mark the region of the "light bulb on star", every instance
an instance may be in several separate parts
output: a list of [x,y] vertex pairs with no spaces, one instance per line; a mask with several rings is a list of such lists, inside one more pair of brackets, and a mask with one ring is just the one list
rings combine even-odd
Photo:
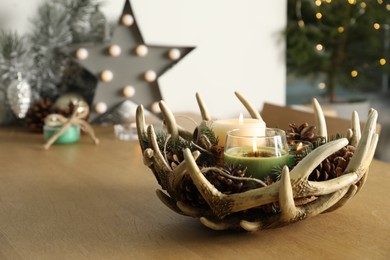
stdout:
[[151,106],[151,111],[156,114],[161,113],[161,108],[160,110],[159,102],[154,102]]
[[109,82],[112,81],[112,80],[114,76],[112,71],[108,70],[105,70],[101,72],[100,76],[101,80],[105,82]]
[[102,102],[98,102],[95,106],[95,110],[98,114],[102,114],[106,112],[107,111],[107,107],[106,103]]
[[156,72],[152,70],[147,70],[149,71],[146,71],[144,75],[144,79],[149,82],[152,82],[156,80],[157,76]]
[[135,95],[135,91],[136,92],[134,87],[129,85],[127,86],[125,86],[122,91],[123,95],[126,97],[133,97]]
[[141,44],[142,45],[138,45],[136,48],[135,52],[137,56],[142,57],[146,56],[148,53],[148,49],[145,45]]
[[175,48],[174,48],[170,50],[168,54],[168,57],[172,60],[177,60],[181,57],[181,53],[179,49]]
[[78,48],[75,55],[78,60],[86,60],[84,59],[88,58],[88,54],[89,54],[87,49],[83,48],[79,48],[79,50]]
[[123,15],[121,20],[122,24],[126,26],[130,26],[134,23],[134,19],[132,15],[128,14],[124,14],[126,15]]
[[118,57],[121,53],[121,49],[120,46],[116,45],[111,45],[108,50],[108,51],[110,55],[110,56],[114,57]]

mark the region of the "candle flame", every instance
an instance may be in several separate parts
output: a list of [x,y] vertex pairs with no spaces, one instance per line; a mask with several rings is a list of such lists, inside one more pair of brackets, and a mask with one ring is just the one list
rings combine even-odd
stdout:
[[297,151],[298,151],[303,149],[303,146],[302,142],[300,142],[297,147]]
[[244,120],[242,111],[239,116],[238,122],[240,123],[238,124],[243,124]]
[[253,138],[253,142],[252,146],[253,148],[253,152],[256,153],[257,151],[257,147],[256,140],[257,139]]

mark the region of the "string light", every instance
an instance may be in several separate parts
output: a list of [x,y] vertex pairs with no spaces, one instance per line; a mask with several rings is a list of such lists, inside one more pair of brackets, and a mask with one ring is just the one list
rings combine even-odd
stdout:
[[366,4],[367,3],[364,2],[360,3],[361,8],[364,8],[362,9],[366,8]]
[[377,0],[378,4],[383,4],[383,0]]
[[375,27],[373,28],[377,30],[380,29],[380,24],[378,23],[374,23],[373,27]]
[[351,76],[354,78],[358,76],[358,71],[356,70],[352,70],[351,72]]
[[318,85],[318,88],[323,90],[324,89],[326,88],[326,84],[324,82],[320,82]]
[[382,65],[382,66],[386,64],[386,59],[385,58],[381,58],[379,61],[380,65]]
[[317,44],[316,47],[317,52],[318,51],[322,51],[323,49],[323,45],[321,44]]
[[390,4],[387,4],[386,7],[387,10],[390,11]]
[[355,5],[356,4],[356,0],[348,0],[348,3],[352,5]]
[[316,13],[316,18],[319,19],[323,18],[322,17],[322,14],[319,12]]
[[316,0],[315,3],[317,6],[321,6],[322,2],[321,0]]
[[304,21],[303,20],[299,20],[298,23],[299,27],[304,27],[305,25]]
[[332,1],[333,0],[326,0],[326,2],[330,4]]
[[339,33],[343,33],[344,32],[344,28],[345,27],[342,26],[338,27],[338,31]]

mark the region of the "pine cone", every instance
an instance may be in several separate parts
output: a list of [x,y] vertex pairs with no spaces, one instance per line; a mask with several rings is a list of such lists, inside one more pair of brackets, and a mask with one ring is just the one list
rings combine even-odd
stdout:
[[42,133],[43,132],[44,120],[46,116],[52,113],[53,113],[53,103],[50,99],[46,98],[41,98],[43,99],[38,100],[34,103],[32,107],[30,107],[26,114],[25,121],[29,129],[34,132],[38,132]]
[[53,112],[56,113],[63,115],[65,117],[69,118],[73,113],[75,109],[76,105],[72,102],[70,101],[67,108],[61,108],[63,109],[57,108],[55,108]]
[[342,175],[346,168],[355,151],[355,147],[350,145],[344,147],[338,151],[328,157],[317,166],[310,175],[309,178],[310,181],[324,181],[338,177]]
[[193,207],[198,208],[205,208],[207,207],[207,203],[199,192],[197,188],[188,174],[184,175],[182,180],[178,189],[178,192],[179,200]]
[[302,125],[298,126],[294,123],[290,123],[292,124],[289,124],[289,128],[286,132],[287,141],[289,142],[295,140],[299,140],[308,141],[312,143],[313,147],[317,147],[320,137],[317,136],[315,132],[316,128],[315,126],[309,126],[308,123],[303,123]]
[[[225,194],[228,194],[237,193],[241,192],[244,186],[244,183],[240,180],[233,179],[228,177],[221,174],[218,171],[210,170],[205,173],[205,177],[220,191]],[[244,177],[246,171],[246,167],[235,166],[231,166],[228,170],[228,175],[230,175],[236,177]]]

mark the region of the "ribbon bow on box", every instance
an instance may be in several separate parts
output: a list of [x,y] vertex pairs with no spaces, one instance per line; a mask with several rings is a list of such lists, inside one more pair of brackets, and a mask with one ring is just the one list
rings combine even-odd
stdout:
[[45,119],[45,125],[51,126],[53,127],[58,126],[62,126],[54,135],[50,137],[44,145],[44,149],[49,149],[52,144],[72,125],[76,125],[81,129],[89,134],[95,144],[99,144],[99,139],[95,135],[93,129],[90,124],[86,122],[83,118],[86,118],[89,112],[88,106],[81,106],[81,100],[76,105],[73,113],[70,118],[67,118],[62,115],[58,114],[52,114],[48,115]]

